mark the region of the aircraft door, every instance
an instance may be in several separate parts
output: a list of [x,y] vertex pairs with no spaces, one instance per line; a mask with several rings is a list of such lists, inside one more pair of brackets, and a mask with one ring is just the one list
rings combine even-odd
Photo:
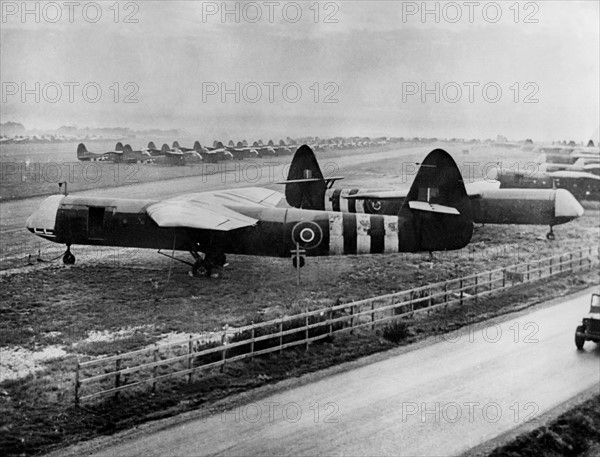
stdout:
[[88,238],[91,240],[101,240],[105,239],[107,232],[110,228],[111,225],[108,219],[112,217],[114,207],[94,206],[88,206]]

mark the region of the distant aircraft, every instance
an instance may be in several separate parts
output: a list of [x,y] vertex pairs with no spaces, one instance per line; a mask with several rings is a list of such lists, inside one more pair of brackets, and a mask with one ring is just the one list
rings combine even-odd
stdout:
[[585,172],[600,176],[600,156],[599,160],[584,158],[586,157],[580,157],[572,164],[550,163],[540,163],[540,171],[546,173],[560,171]]
[[284,195],[279,192],[263,188],[245,188],[189,194],[166,200],[101,198],[55,195],[47,198],[26,222],[26,228],[37,236],[68,246],[62,261],[72,265],[76,259],[69,249],[73,245],[104,245],[190,252],[195,261],[192,265],[193,275],[208,275],[225,265],[227,253],[258,256],[290,257],[292,248],[300,247],[309,256],[347,255],[448,250],[460,249],[469,243],[473,230],[471,207],[458,166],[446,152],[438,149],[433,151],[425,158],[397,215],[357,214],[277,207]]
[[[342,177],[324,177],[313,152],[308,146],[303,146],[297,150],[291,164],[287,180],[281,184],[286,184],[285,195],[289,205],[298,208],[357,213],[380,214],[388,215],[396,214],[403,205],[408,192],[400,189],[379,189],[371,190],[354,188],[338,189],[331,189],[331,185]],[[482,181],[467,186],[467,192],[471,202],[473,221],[477,223],[490,224],[518,224],[547,225],[551,228],[546,238],[554,239],[553,226],[565,223],[582,215],[584,210],[572,194],[562,189],[539,190],[535,189],[525,190],[499,189],[498,185]]]
[[186,148],[179,145],[178,141],[174,141],[170,149],[167,144],[163,144],[162,151],[165,153],[169,153],[183,157],[183,163],[200,163],[204,161],[204,159],[201,150],[197,150],[194,148]]
[[129,144],[123,145],[123,152],[121,161],[127,163],[149,163],[153,162],[152,156],[147,149],[133,150]]
[[257,141],[259,142],[255,141],[252,146],[252,148],[257,151],[257,153],[259,157],[271,156],[277,156],[277,152],[275,150],[272,146],[265,146],[262,141],[262,140]]
[[79,144],[77,150],[77,156],[78,160],[83,161],[107,161],[118,162],[122,161],[123,155],[123,147],[122,143],[118,142],[115,147],[115,151],[110,151],[103,153],[95,153],[89,152],[84,144],[82,143]]
[[221,150],[218,149],[210,150],[206,147],[202,146],[198,140],[196,140],[193,146],[193,150],[199,154],[202,158],[203,162],[208,163],[216,163],[221,160],[230,160],[234,157],[223,149]]
[[224,146],[222,142],[214,140],[212,148],[208,148],[210,153],[216,154],[218,161],[231,160],[237,158]]
[[285,155],[289,155],[292,153],[291,149],[283,144],[281,139],[279,145],[275,145],[274,141],[270,139],[267,145],[267,146],[271,148],[276,153],[274,154],[278,156]]
[[298,146],[290,142],[289,144],[286,144],[284,140],[282,139],[280,139],[279,143],[279,147],[281,148],[285,148],[289,149],[289,153],[291,154],[295,152],[296,151]]
[[259,156],[258,152],[252,147],[248,146],[246,141],[238,142],[236,146],[231,139],[228,144],[230,144],[224,148],[232,155],[234,159],[239,160],[250,158],[258,158]]

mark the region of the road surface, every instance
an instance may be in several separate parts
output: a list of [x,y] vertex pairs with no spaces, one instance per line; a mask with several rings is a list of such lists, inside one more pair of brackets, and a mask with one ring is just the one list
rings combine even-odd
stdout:
[[600,351],[594,343],[587,342],[583,351],[577,351],[573,340],[574,328],[588,310],[590,290],[566,299],[557,300],[528,314],[509,317],[499,323],[487,323],[449,335],[432,344],[277,394],[232,410],[173,426],[153,433],[149,431],[114,439],[115,444],[91,455],[100,456],[155,456],[216,455],[239,456],[259,455],[446,456],[459,454],[532,420],[581,392],[600,387]]

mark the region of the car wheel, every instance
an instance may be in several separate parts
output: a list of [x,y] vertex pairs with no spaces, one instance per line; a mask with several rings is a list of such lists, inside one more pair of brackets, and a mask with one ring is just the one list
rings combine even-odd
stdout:
[[578,350],[582,350],[584,345],[585,341],[584,337],[579,335],[579,333],[581,333],[585,331],[584,327],[579,325],[576,329],[575,338],[575,343]]

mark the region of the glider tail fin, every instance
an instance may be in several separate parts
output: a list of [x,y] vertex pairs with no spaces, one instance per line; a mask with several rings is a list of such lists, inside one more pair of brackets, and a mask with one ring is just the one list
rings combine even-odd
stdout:
[[473,230],[473,220],[471,207],[460,170],[451,156],[445,150],[437,149],[428,154],[421,164],[413,183],[399,212],[399,224],[403,227],[401,232],[405,234],[408,250],[413,251],[430,251],[459,249],[467,245],[471,238]]
[[323,176],[317,160],[311,148],[306,145],[302,145],[296,152],[291,163],[287,179],[285,191],[286,201],[292,206],[297,208],[317,210],[325,210],[325,205],[324,200],[327,187],[327,183]]
[[86,146],[82,143],[80,143],[77,148],[77,154],[78,158],[80,158],[88,153]]

